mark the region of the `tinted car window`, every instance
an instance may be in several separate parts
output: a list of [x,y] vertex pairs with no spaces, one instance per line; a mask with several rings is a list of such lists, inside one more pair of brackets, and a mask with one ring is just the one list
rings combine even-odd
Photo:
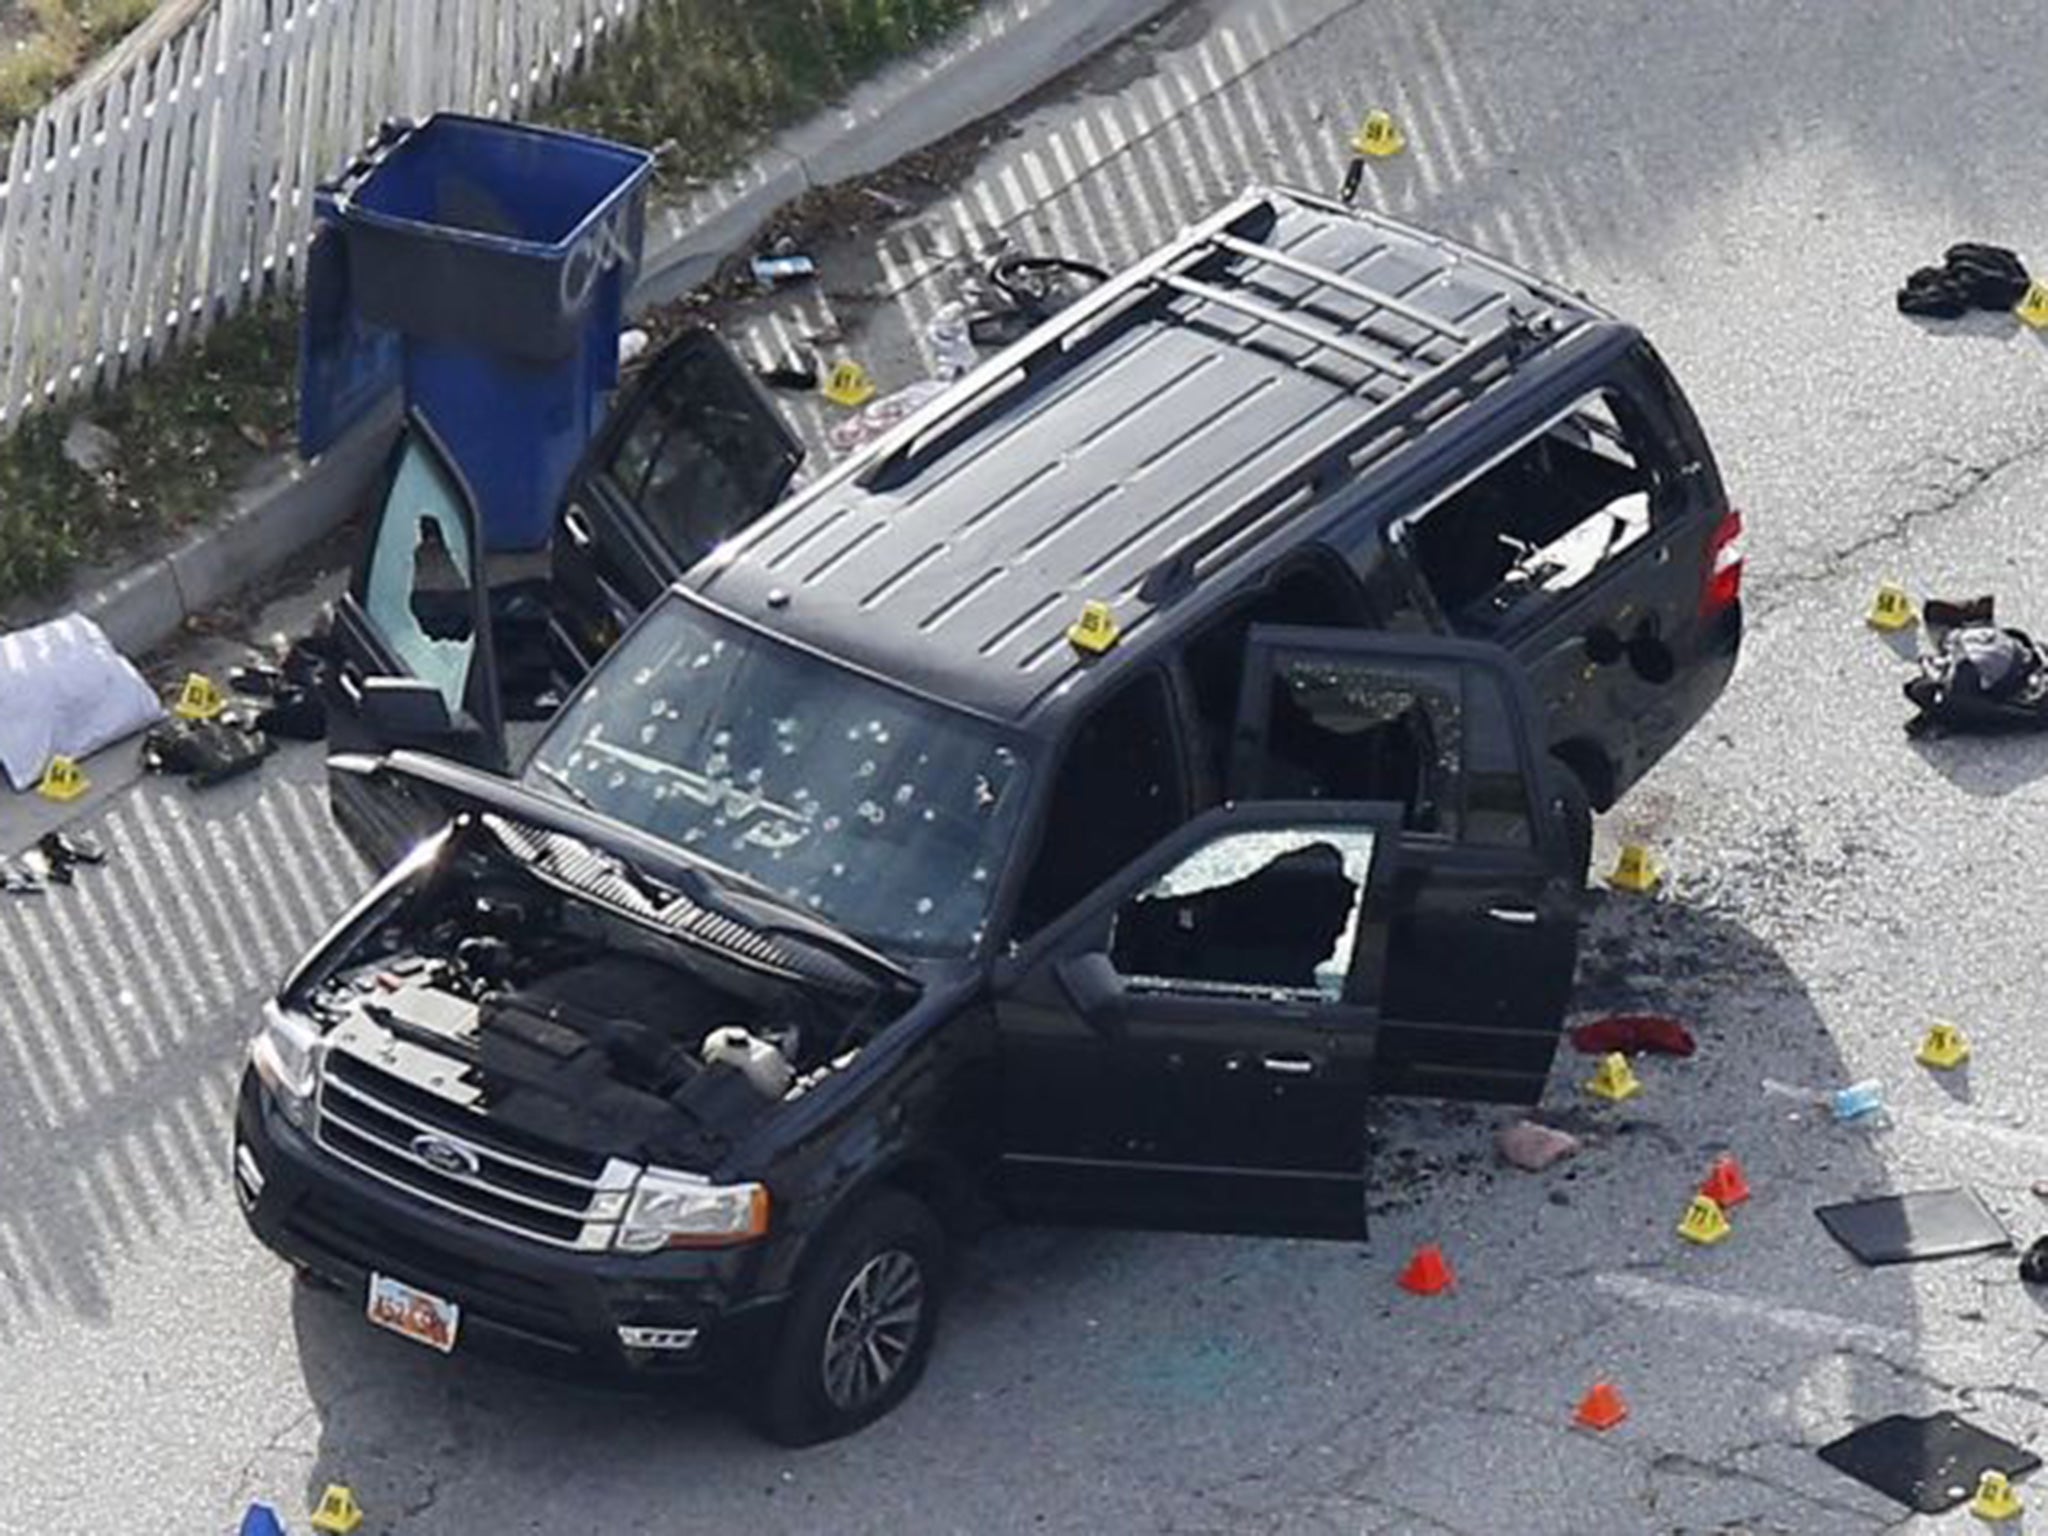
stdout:
[[1101,882],[1184,822],[1187,812],[1164,680],[1148,673],[1105,702],[1080,728],[1069,745],[1049,803],[1045,834],[1022,898],[1016,926],[1020,936],[1037,930],[1097,887]]

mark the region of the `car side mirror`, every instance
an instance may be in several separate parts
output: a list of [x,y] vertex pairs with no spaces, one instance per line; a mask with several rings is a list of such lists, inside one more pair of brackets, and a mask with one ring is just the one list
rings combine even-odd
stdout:
[[407,676],[374,676],[363,679],[361,713],[364,724],[377,738],[388,742],[421,741],[450,736],[456,729],[441,688],[430,682]]

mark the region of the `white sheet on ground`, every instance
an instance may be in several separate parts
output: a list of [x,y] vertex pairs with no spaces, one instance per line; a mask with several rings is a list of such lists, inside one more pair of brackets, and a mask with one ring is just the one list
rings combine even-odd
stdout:
[[53,755],[81,758],[152,723],[164,713],[160,700],[139,673],[90,618],[75,614],[0,636],[0,767],[16,791],[33,788]]

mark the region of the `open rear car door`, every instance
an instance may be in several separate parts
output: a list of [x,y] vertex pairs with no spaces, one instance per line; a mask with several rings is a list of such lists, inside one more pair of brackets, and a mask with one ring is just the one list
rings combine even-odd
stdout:
[[713,333],[701,329],[684,332],[655,357],[621,398],[572,477],[558,518],[553,551],[553,615],[572,670],[587,669],[655,598],[716,545],[741,530],[782,498],[803,459],[803,449],[780,413],[748,372]]
[[[330,747],[335,754],[376,754],[409,747],[491,770],[505,769],[505,741],[483,570],[481,526],[474,497],[461,473],[424,419],[410,415],[388,458],[370,526],[347,589],[336,604],[332,634],[335,658],[326,681]],[[330,792],[334,813],[345,834],[374,865],[384,868],[445,818],[431,800],[400,785],[375,785],[359,774],[331,772]]]

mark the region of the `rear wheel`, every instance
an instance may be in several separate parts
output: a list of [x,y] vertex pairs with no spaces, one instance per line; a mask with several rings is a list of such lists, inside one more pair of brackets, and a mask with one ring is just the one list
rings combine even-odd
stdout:
[[926,1208],[906,1195],[892,1192],[873,1197],[823,1239],[823,1247],[807,1264],[770,1356],[756,1407],[757,1424],[768,1437],[786,1445],[810,1444],[853,1433],[892,1410],[917,1383],[929,1354],[939,1314],[944,1240],[940,1225]]

